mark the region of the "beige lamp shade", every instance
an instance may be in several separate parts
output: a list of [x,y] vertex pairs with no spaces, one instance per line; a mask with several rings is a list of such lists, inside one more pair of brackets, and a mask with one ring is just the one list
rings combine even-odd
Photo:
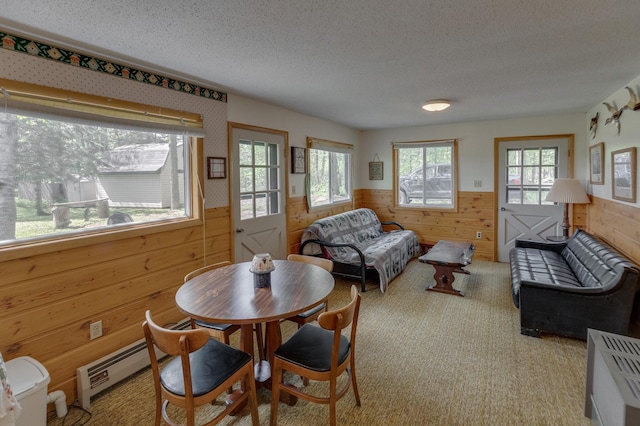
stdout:
[[591,203],[579,180],[571,178],[560,178],[555,180],[551,189],[547,195],[545,200],[559,203],[574,204],[584,204]]

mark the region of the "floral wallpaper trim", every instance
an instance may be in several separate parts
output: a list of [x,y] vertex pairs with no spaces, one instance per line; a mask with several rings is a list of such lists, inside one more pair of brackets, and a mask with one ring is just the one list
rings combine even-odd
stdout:
[[227,103],[227,94],[220,91],[206,88],[167,77],[100,59],[24,38],[7,33],[0,30],[0,40],[2,48],[53,60],[71,65],[117,76],[178,91]]

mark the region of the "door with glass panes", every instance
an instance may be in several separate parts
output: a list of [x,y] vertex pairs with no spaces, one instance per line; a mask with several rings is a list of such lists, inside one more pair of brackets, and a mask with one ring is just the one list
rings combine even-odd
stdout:
[[285,132],[268,131],[250,127],[238,127],[232,124],[232,144],[234,164],[233,169],[232,195],[234,240],[234,262],[250,261],[256,253],[270,253],[274,259],[284,259],[287,253],[286,218],[284,204],[284,174],[286,170],[285,163]]
[[573,143],[573,136],[562,135],[498,140],[499,157],[497,166],[498,220],[497,244],[499,261],[507,262],[510,249],[514,247],[516,239],[527,239],[543,241],[549,236],[561,234],[560,226],[563,216],[563,206],[544,200],[555,179],[569,176],[569,150]]

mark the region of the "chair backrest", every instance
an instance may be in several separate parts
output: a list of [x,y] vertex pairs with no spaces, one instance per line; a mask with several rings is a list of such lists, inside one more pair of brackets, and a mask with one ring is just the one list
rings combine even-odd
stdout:
[[287,256],[287,260],[292,261],[302,262],[315,265],[321,267],[329,272],[332,272],[334,264],[331,260],[323,258],[313,256],[309,256],[296,254],[291,254]]
[[355,349],[356,334],[361,298],[356,286],[352,284],[351,291],[351,302],[342,308],[322,313],[318,318],[318,323],[321,327],[334,332],[331,365],[334,373],[338,363],[340,345],[340,341],[342,336],[341,330],[351,325],[351,331],[349,340],[351,348],[350,349],[353,357]]
[[151,368],[153,373],[156,396],[160,395],[160,370],[154,347],[154,345],[163,352],[172,356],[180,356],[182,365],[183,379],[185,395],[186,399],[193,400],[193,394],[191,368],[189,354],[199,349],[205,345],[211,337],[206,330],[199,329],[183,330],[169,330],[158,325],[152,320],[150,311],[146,310],[145,319],[142,325],[150,359]]
[[199,329],[177,330],[172,330],[164,328],[158,325],[153,321],[149,310],[147,310],[145,316],[146,320],[143,324],[143,328],[148,344],[155,345],[163,352],[169,355],[181,355],[185,350],[189,353],[197,350],[206,344],[210,337],[209,333],[205,330]]
[[220,262],[202,267],[193,271],[192,271],[185,275],[184,279],[184,283],[195,277],[201,274],[209,271],[215,269],[231,265],[231,261],[222,261],[224,262]]
[[351,300],[349,304],[341,308],[322,313],[318,318],[318,322],[320,326],[328,330],[333,330],[339,332],[351,324],[352,328],[351,333],[353,339],[357,326],[361,296],[358,291],[356,286],[352,284],[351,291]]

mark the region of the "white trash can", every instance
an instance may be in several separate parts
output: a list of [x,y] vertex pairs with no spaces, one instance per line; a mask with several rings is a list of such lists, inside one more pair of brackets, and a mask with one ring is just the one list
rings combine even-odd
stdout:
[[5,362],[8,380],[14,395],[22,407],[22,411],[16,422],[16,426],[46,426],[47,414],[47,386],[50,381],[50,377],[48,372],[44,366],[36,360],[28,356],[24,356]]

